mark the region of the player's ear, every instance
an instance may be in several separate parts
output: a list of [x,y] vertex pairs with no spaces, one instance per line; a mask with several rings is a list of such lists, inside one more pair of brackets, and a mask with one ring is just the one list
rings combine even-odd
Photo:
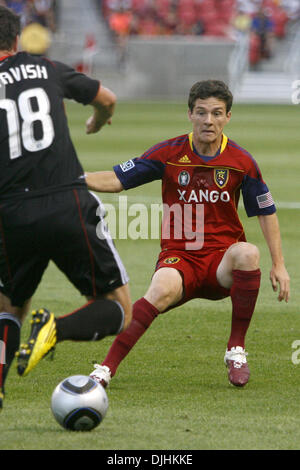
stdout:
[[192,120],[192,113],[190,109],[188,109],[188,117],[191,122]]
[[232,115],[232,113],[233,112],[229,111],[226,116],[227,118],[227,124],[230,120]]

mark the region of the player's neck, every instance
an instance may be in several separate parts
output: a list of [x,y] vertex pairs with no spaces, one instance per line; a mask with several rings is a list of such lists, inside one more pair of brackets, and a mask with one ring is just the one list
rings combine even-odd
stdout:
[[196,150],[199,155],[208,156],[215,156],[219,149],[221,145],[222,141],[222,136],[221,136],[213,142],[209,143],[208,143],[195,139],[193,135],[193,144]]
[[14,51],[10,50],[0,50],[0,59],[6,57],[10,56],[14,54]]
[[18,52],[19,44],[19,36],[17,35],[14,40],[10,45],[11,49],[7,50],[0,50],[0,58],[2,58],[3,59],[5,57],[14,55]]
[[14,55],[17,53],[19,45],[19,37],[17,36],[14,41],[11,47],[11,49],[7,50],[0,50],[0,58],[4,58],[5,57]]

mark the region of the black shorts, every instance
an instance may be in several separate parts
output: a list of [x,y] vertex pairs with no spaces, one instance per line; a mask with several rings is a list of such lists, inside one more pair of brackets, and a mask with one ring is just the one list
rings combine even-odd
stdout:
[[127,283],[128,276],[103,219],[104,209],[100,201],[96,196],[85,189],[71,189],[66,191],[20,200],[0,202],[0,291],[10,299],[13,306],[22,306],[26,300],[32,297],[50,260],[62,271],[81,294],[86,296],[97,297],[109,292]]

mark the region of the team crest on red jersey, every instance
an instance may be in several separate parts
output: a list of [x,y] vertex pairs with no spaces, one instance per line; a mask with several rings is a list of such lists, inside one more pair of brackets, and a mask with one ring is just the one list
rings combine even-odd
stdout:
[[176,257],[172,257],[165,259],[163,262],[166,264],[175,264],[179,262],[180,260],[180,258]]
[[228,181],[229,177],[229,170],[227,169],[215,169],[214,172],[214,180],[216,184],[219,188],[224,188],[226,185]]

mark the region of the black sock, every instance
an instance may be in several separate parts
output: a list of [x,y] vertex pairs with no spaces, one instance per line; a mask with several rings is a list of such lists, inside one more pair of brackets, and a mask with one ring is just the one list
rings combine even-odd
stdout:
[[65,316],[56,318],[57,336],[57,342],[67,340],[84,341],[99,340],[110,335],[116,335],[122,330],[124,319],[124,312],[120,304],[117,302],[103,298],[99,298],[84,305],[77,310]]
[[20,341],[20,332],[21,324],[19,320],[16,316],[9,313],[1,312],[0,315],[0,389],[4,390],[4,385],[9,369],[14,358],[15,354],[19,347]]

